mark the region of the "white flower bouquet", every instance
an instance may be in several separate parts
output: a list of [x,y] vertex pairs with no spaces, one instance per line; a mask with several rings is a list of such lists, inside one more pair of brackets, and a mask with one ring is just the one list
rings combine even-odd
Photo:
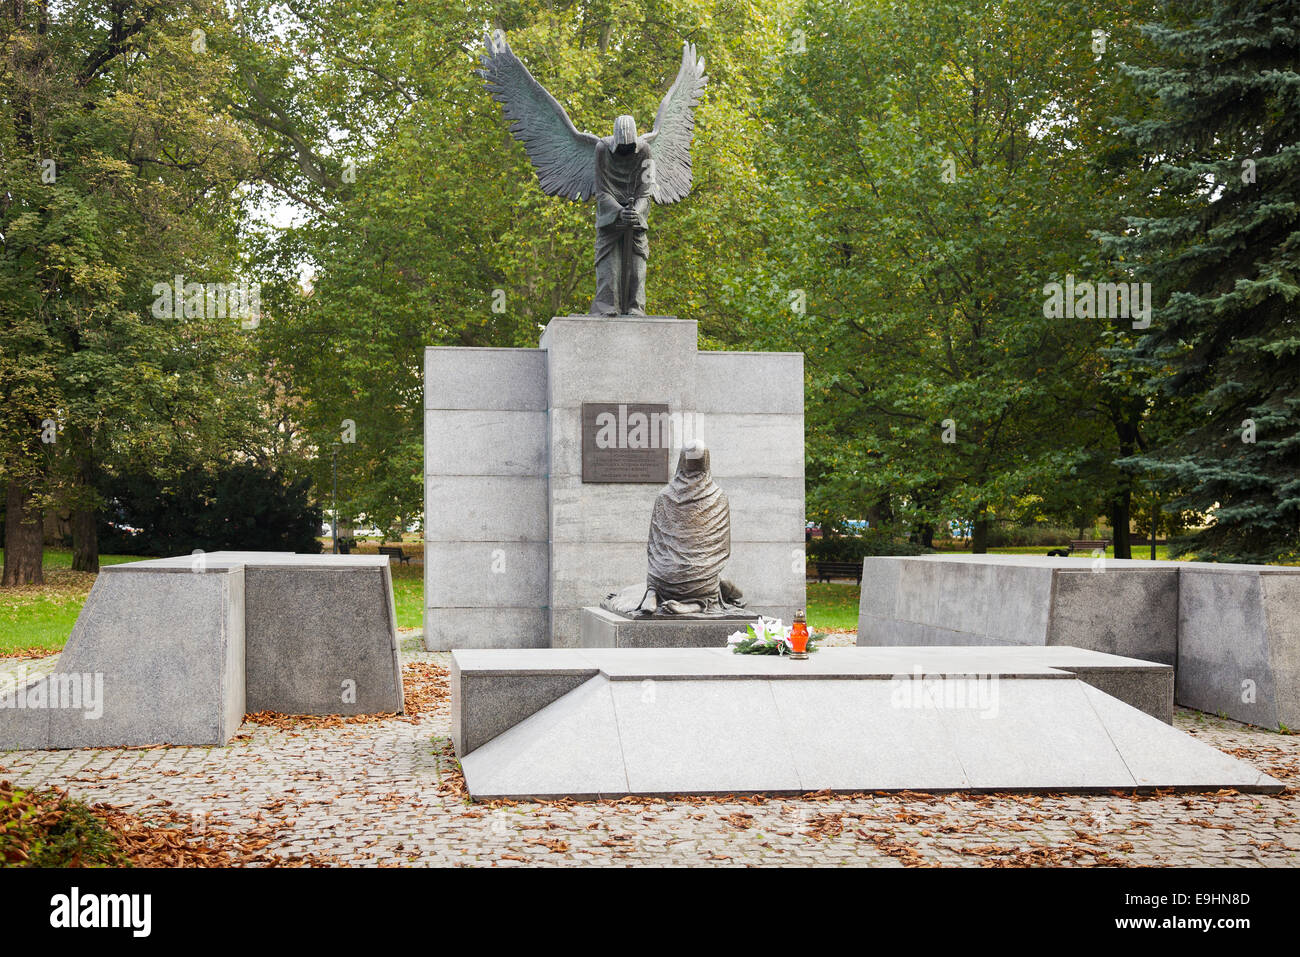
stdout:
[[[733,633],[727,640],[728,647],[736,654],[789,655],[794,651],[790,638],[791,626],[784,626],[781,620],[760,617],[757,622],[748,625],[746,630]],[[811,652],[816,650],[815,645],[816,637],[810,628],[806,651]]]

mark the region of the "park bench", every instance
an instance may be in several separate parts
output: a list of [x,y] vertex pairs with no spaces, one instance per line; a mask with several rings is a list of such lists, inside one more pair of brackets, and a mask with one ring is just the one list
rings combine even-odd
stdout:
[[819,582],[828,582],[833,578],[853,578],[858,585],[861,585],[862,571],[862,562],[815,561],[815,579]]
[[1070,540],[1068,548],[1051,550],[1046,554],[1049,556],[1066,557],[1076,551],[1092,552],[1099,549],[1104,555],[1112,541],[1103,539],[1092,540],[1086,539]]
[[400,547],[384,546],[380,546],[377,551],[381,555],[387,555],[398,559],[400,564],[405,564],[410,562],[411,556],[407,556]]

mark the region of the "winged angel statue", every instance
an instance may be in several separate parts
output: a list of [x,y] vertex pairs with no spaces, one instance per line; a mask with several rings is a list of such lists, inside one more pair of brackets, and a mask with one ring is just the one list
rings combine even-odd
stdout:
[[645,314],[645,277],[649,251],[647,218],[651,199],[663,206],[686,197],[692,185],[690,152],[695,107],[708,80],[693,44],[685,43],[678,76],[659,106],[653,131],[640,137],[631,114],[615,118],[612,137],[577,131],[564,109],[531,75],[511,49],[502,31],[487,35],[480,73],[491,95],[502,104],[513,135],[523,143],[545,193],[579,201],[596,197],[596,259],[597,289],[590,313],[603,316]]

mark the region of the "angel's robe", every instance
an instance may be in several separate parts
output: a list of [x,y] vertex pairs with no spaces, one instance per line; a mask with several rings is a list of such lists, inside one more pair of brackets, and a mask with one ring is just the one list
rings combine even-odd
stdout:
[[600,606],[617,614],[634,617],[645,615],[703,617],[722,617],[744,613],[744,596],[733,583],[720,577],[731,553],[730,514],[728,498],[712,479],[709,450],[697,440],[692,451],[682,450],[674,477],[656,498],[651,518],[647,548],[648,570],[645,583],[631,586],[606,595]]
[[[648,259],[648,216],[651,192],[645,165],[651,158],[650,146],[639,137],[634,150],[621,154],[612,148],[608,139],[598,140],[595,157],[596,225],[595,261],[597,274],[597,289],[591,312],[596,315],[645,314],[645,272]],[[622,209],[631,209],[637,217],[632,225],[622,223],[619,218]]]
[[676,474],[659,495],[653,507],[647,548],[648,568],[647,582],[661,601],[697,601],[708,605],[719,601],[721,573],[730,555],[730,513],[728,498],[712,479],[708,451],[693,460],[683,453],[680,457]]

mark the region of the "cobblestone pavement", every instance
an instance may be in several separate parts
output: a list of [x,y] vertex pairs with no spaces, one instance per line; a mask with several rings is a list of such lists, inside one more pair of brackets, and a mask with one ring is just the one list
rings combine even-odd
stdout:
[[52,672],[58,660],[58,654],[40,658],[0,658],[0,695],[10,692],[20,685],[24,685],[35,679]]
[[[290,857],[311,852],[339,865],[746,865],[998,866],[1027,864],[1217,866],[1300,865],[1300,736],[1276,734],[1190,711],[1179,711],[1176,726],[1288,783],[1283,794],[1030,795],[903,794],[756,799],[469,804],[447,739],[450,723],[444,685],[435,689],[432,708],[423,715],[327,727],[246,725],[228,747],[172,747],[0,753],[0,777],[26,787],[56,785],[89,802],[108,802],[152,820],[173,811],[189,816],[197,827],[272,835],[268,851]],[[446,667],[449,655],[405,651],[407,666]]]

